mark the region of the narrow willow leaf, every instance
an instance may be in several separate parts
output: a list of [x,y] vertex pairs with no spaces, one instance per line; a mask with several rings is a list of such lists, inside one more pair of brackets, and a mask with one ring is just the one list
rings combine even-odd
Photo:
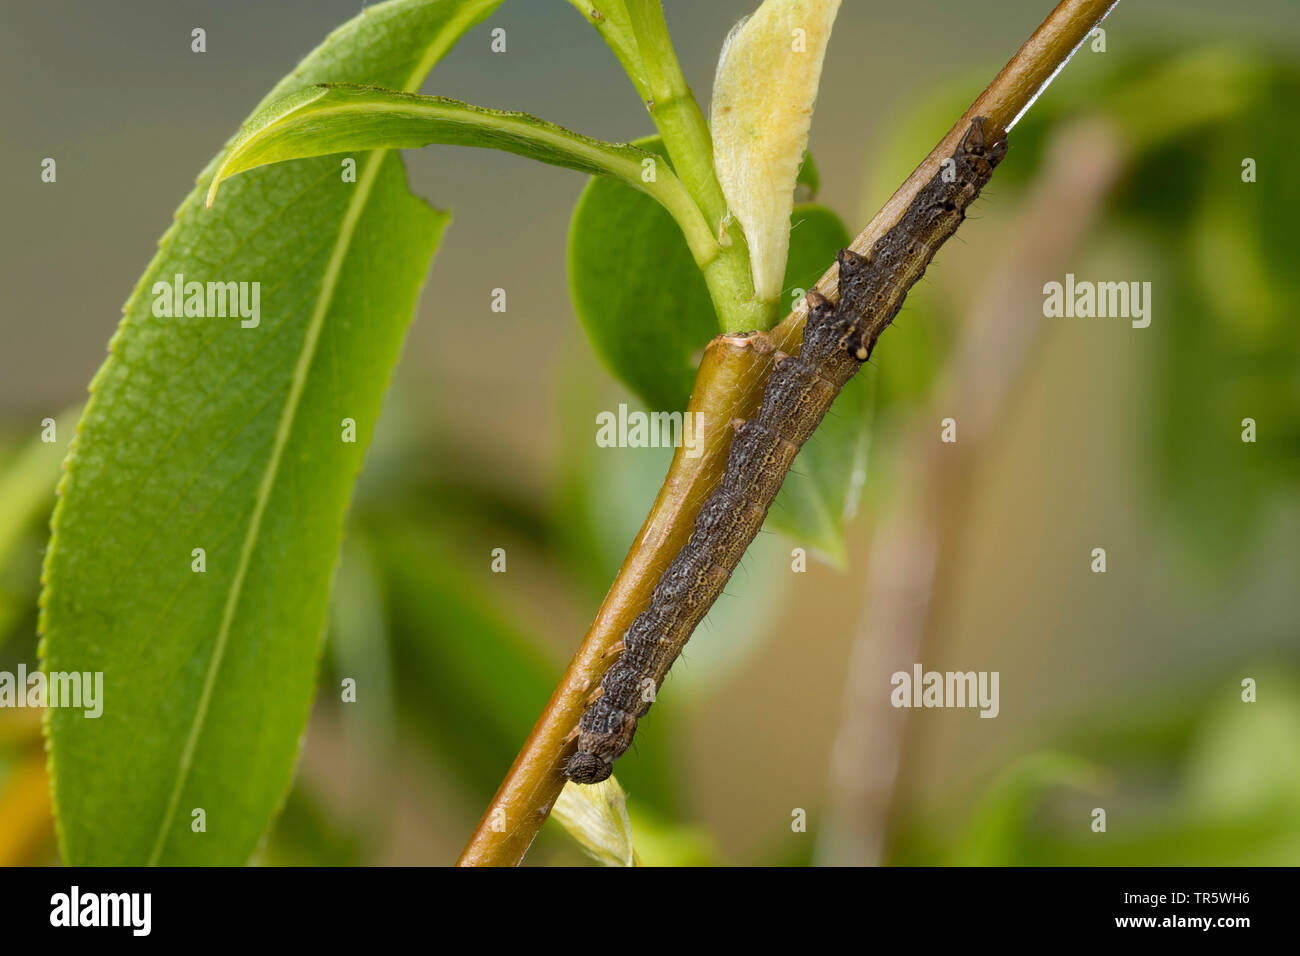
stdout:
[[711,107],[711,122],[715,169],[731,214],[740,222],[749,245],[755,292],[762,300],[771,301],[779,295],[789,240],[788,227],[800,162],[806,148],[825,51],[841,0],[765,0],[752,16],[740,22],[726,38],[716,71]]
[[609,174],[642,188],[642,162],[653,155],[630,144],[613,144],[592,139],[524,113],[493,110],[442,97],[401,93],[374,87],[334,84],[308,88],[275,103],[254,117],[239,133],[209,186],[209,201],[225,178],[258,166],[295,159],[377,148],[415,148],[436,144],[493,148],[591,174]]
[[262,110],[241,130],[210,183],[207,200],[210,206],[223,180],[238,173],[270,163],[369,149],[417,148],[434,144],[492,148],[585,173],[614,177],[656,198],[678,221],[701,262],[716,253],[716,243],[694,203],[664,160],[631,144],[614,144],[593,139],[524,113],[492,110],[441,97],[416,95],[363,86],[325,85],[298,91]]
[[[50,760],[62,852],[68,864],[242,864],[248,859],[288,789],[311,698],[345,509],[394,362],[446,217],[410,194],[396,153],[357,153],[353,178],[339,156],[256,170],[227,185],[218,208],[203,208],[217,160],[201,175],[132,296],[106,362],[94,379],[55,515],[42,604],[47,670],[103,673],[103,715],[94,720],[69,707],[49,710]],[[267,96],[266,105],[325,81],[361,82],[413,90],[459,36],[494,9],[498,0],[397,0],[370,8],[335,32]],[[180,274],[185,282],[247,282],[248,317],[159,316],[164,291]],[[253,282],[260,282],[260,307],[251,309]]]
[[604,866],[626,867],[638,865],[626,803],[626,794],[615,778],[611,777],[599,783],[586,786],[568,782],[555,802],[551,815],[578,843],[589,856]]

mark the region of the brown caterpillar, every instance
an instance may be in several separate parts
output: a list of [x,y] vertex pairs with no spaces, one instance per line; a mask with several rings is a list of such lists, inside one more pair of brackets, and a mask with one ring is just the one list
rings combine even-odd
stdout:
[[723,477],[698,514],[691,537],[662,574],[650,602],[624,635],[622,654],[603,676],[600,695],[585,711],[579,725],[578,748],[565,767],[566,776],[579,783],[597,783],[611,776],[613,762],[629,749],[638,721],[653,703],[654,694],[700,620],[711,607],[759,529],[799,449],[818,426],[841,389],[860,368],[943,242],[954,233],[1007,150],[1005,135],[987,145],[983,118],[974,118],[953,155],[916,196],[898,222],[876,241],[866,257],[845,248],[839,255],[838,307],[814,290],[806,296],[809,314],[798,356],[782,356],[766,385],[758,417],[737,426]]

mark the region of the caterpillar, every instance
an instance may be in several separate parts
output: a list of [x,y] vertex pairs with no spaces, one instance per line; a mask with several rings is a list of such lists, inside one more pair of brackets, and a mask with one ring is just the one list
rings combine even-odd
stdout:
[[821,422],[838,393],[871,354],[880,335],[895,317],[908,293],[946,239],[953,235],[1006,152],[1005,134],[988,144],[983,116],[973,119],[953,155],[917,194],[898,221],[863,256],[847,248],[838,254],[838,307],[814,290],[805,296],[809,311],[800,349],[795,357],[778,353],[756,418],[737,424],[722,479],[698,512],[689,540],[661,575],[648,605],[624,634],[620,656],[603,676],[599,693],[580,717],[577,751],[569,758],[563,773],[577,783],[597,783],[611,776],[614,761],[629,749],[639,719],[649,710],[657,690],[701,619],[712,605],[762,525],[796,455]]

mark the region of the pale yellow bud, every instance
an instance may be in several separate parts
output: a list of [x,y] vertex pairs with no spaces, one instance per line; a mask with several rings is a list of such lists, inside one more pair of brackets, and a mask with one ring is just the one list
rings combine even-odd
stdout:
[[749,244],[755,292],[761,301],[773,301],[780,296],[789,244],[789,225],[798,168],[806,146],[826,48],[841,0],[765,0],[753,15],[737,24],[725,41],[716,71],[711,109],[715,169],[731,214],[740,222]]
[[629,866],[638,865],[632,839],[631,826],[626,807],[626,795],[615,778],[611,777],[600,783],[588,786],[567,782],[551,812],[551,816],[567,830],[590,856],[605,866]]

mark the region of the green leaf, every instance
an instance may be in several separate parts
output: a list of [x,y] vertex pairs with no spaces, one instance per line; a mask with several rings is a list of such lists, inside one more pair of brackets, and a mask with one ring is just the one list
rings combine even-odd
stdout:
[[[596,352],[612,373],[655,410],[684,409],[694,381],[698,355],[716,333],[718,327],[708,290],[673,220],[641,194],[620,183],[605,179],[592,179],[582,193],[571,220],[568,249],[569,286],[576,313]],[[787,291],[810,288],[849,240],[842,224],[824,206],[798,205],[792,217],[791,245],[783,288]],[[667,156],[659,136],[637,140],[635,146],[662,156]],[[801,169],[809,175],[800,182],[815,182],[815,167],[807,156]],[[793,306],[793,299],[787,298],[782,305]]]
[[[598,178],[590,181],[579,199],[571,221],[568,246],[569,285],[575,309],[598,355],[616,376],[655,409],[684,409],[696,374],[694,355],[718,332],[709,292],[674,220],[644,194],[616,181]],[[637,145],[664,158],[667,154],[658,136],[636,141]]]
[[416,148],[436,144],[498,149],[546,163],[590,174],[614,177],[651,196],[672,214],[687,236],[699,261],[706,262],[717,254],[717,242],[682,184],[663,161],[633,144],[614,144],[593,139],[524,113],[493,110],[442,97],[418,95],[359,85],[331,84],[302,89],[258,112],[240,131],[210,183],[207,200],[211,206],[219,185],[230,176],[262,165],[298,159],[373,149]]
[[[311,698],[344,512],[420,287],[447,218],[410,194],[398,155],[378,151],[356,156],[356,182],[343,179],[337,157],[258,169],[227,185],[220,206],[208,211],[202,202],[218,160],[203,173],[128,303],[70,453],[47,562],[43,622],[48,670],[103,672],[103,716],[90,720],[74,709],[50,709],[48,726],[55,804],[64,859],[71,864],[243,864],[287,793]],[[265,105],[324,81],[363,82],[413,90],[458,37],[496,7],[498,0],[401,0],[372,7],[335,32],[267,96]],[[164,318],[154,315],[154,290],[181,272],[187,281],[260,281],[260,316],[254,328],[235,318]],[[195,548],[205,548],[206,572],[191,571]],[[356,442],[340,440],[344,418],[355,421]],[[206,832],[191,829],[197,809],[205,812]]]

